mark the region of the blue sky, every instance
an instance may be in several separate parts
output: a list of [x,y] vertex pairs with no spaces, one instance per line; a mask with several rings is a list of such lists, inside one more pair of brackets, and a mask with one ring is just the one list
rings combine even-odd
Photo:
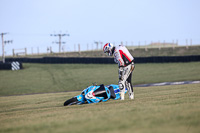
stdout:
[[[145,43],[162,41],[169,42],[178,39],[180,45],[185,44],[187,38],[188,40],[192,39],[192,44],[200,44],[200,0],[0,0],[0,33],[5,32],[9,33],[3,38],[6,40],[13,40],[13,44],[7,44],[5,48],[7,54],[12,53],[12,48],[19,49],[26,47],[29,53],[31,52],[31,48],[33,48],[33,52],[37,53],[37,48],[38,46],[41,52],[46,52],[47,47],[51,46],[54,52],[58,52],[58,44],[52,43],[54,41],[58,41],[58,37],[53,37],[49,34],[66,33],[71,35],[68,37],[64,37],[61,39],[67,43],[63,45],[65,51],[74,51],[74,46],[80,44],[82,50],[86,50],[88,45],[89,49],[96,48],[93,41],[101,41],[104,43],[109,42],[117,44],[127,41],[128,45],[132,44],[137,45],[140,40],[141,45]],[[0,46],[0,54],[2,54],[2,49]]]

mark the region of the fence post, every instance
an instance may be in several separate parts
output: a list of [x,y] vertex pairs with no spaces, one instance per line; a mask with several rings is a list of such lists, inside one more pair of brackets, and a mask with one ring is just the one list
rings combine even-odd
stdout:
[[186,49],[188,49],[188,39],[186,39]]
[[25,48],[25,56],[27,56],[27,48]]
[[131,46],[133,46],[133,40],[131,43]]
[[161,50],[160,39],[158,42],[159,48],[159,50]]
[[50,54],[53,53],[52,48],[50,45]]
[[145,46],[145,50],[147,53],[148,49],[147,46]]
[[78,50],[80,54],[80,44],[78,44]]
[[138,47],[140,48],[140,40],[138,43]]
[[13,48],[12,52],[13,50],[13,58],[15,55],[14,49]]

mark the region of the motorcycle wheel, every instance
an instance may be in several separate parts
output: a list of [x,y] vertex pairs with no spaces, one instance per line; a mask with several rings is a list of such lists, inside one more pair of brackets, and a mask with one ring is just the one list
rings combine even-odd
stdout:
[[64,106],[67,106],[76,104],[80,101],[77,100],[77,97],[74,97],[64,102]]

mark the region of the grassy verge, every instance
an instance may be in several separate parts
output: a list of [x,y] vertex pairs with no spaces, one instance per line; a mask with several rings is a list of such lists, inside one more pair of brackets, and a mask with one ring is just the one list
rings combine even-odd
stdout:
[[135,132],[140,133],[180,133],[186,133],[190,132],[195,133],[199,133],[200,129],[200,108],[199,104],[200,100],[200,88],[199,84],[193,84],[189,85],[183,85],[165,86],[157,87],[135,88],[135,100],[133,101],[129,100],[127,94],[125,101],[113,100],[103,103],[84,105],[77,105],[66,107],[62,106],[64,101],[69,98],[80,93],[81,92],[54,93],[17,96],[0,97],[0,132],[5,133],[19,132],[20,133],[41,133],[53,133],[57,132],[62,133],[66,132],[69,133],[84,133],[89,132],[102,133],[131,133]]
[[[99,84],[118,84],[118,70],[117,65],[113,64],[52,64],[23,64],[25,69],[18,71],[6,71],[0,70],[0,96],[10,95],[27,94],[37,93],[56,92],[71,91],[78,90],[82,90],[96,81]],[[152,64],[136,64],[136,67],[134,71],[132,80],[134,85],[139,84],[175,81],[196,80],[200,80],[200,62],[192,62],[190,63],[174,63]]]
[[[181,46],[177,46],[165,43],[166,44],[160,45],[154,45],[136,46],[126,46],[134,57],[142,57],[159,56],[181,56],[196,55],[200,55],[200,45],[195,45]],[[102,49],[100,49],[100,50],[75,52],[71,52],[55,53],[48,53],[50,54],[43,53],[37,54],[23,55],[18,56],[20,57],[27,57],[31,58],[50,57],[107,57],[107,55],[103,53]],[[13,56],[7,56],[9,58]],[[1,61],[1,57],[0,55],[0,59]]]

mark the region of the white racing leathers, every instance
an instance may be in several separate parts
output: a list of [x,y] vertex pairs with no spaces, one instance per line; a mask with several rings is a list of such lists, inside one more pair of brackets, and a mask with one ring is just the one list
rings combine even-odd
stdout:
[[119,84],[118,82],[120,90],[121,100],[124,100],[125,94],[125,88],[127,88],[129,93],[129,97],[130,99],[134,99],[134,94],[132,84],[131,82],[132,72],[134,69],[134,59],[133,57],[129,52],[126,47],[120,45],[119,47],[115,47],[114,54],[114,60],[117,64],[118,62],[119,70]]

